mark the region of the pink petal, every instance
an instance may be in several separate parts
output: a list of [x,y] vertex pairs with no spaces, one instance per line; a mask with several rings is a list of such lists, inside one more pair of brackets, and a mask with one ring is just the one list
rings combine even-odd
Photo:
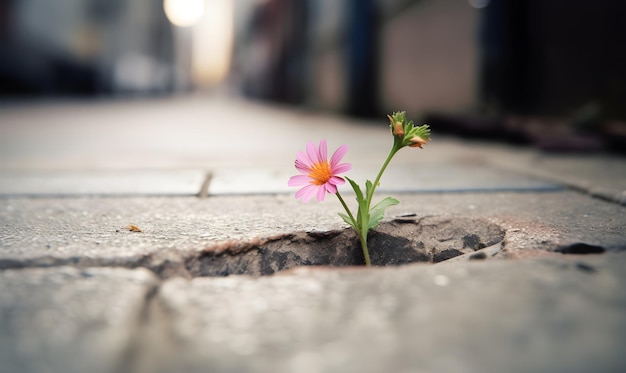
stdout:
[[342,178],[337,176],[333,176],[327,183],[328,184],[332,184],[336,186],[345,184],[345,180]]
[[348,151],[348,146],[344,144],[339,147],[332,155],[330,165],[331,163],[331,168],[335,166],[345,155]]
[[328,153],[327,148],[327,144],[326,140],[321,140],[319,146],[318,152],[319,160],[320,162],[324,162],[327,161],[327,155]]
[[288,181],[288,186],[300,186],[310,184],[311,180],[307,175],[294,175],[296,176],[291,176],[289,180]]
[[300,152],[297,154],[296,163],[296,168],[300,171],[304,173],[309,173],[311,167],[313,163],[306,154],[305,152]]
[[347,163],[343,163],[335,166],[332,166],[331,171],[333,175],[344,173],[352,169],[352,168],[351,164]]
[[318,188],[317,193],[317,200],[320,202],[324,201],[325,196],[326,192],[326,188],[322,186]]
[[325,188],[327,192],[333,194],[337,193],[337,186],[330,182],[326,182],[328,183],[324,184]]
[[296,169],[301,173],[304,174],[309,174],[311,171],[311,167],[304,164],[299,160],[296,160],[294,164]]
[[296,199],[300,199],[304,202],[308,202],[316,193],[318,188],[319,187],[314,185],[310,184],[309,184],[296,192],[295,197]]
[[307,142],[306,152],[308,156],[311,161],[311,164],[319,163],[319,159],[317,150],[315,148],[315,144],[312,142]]

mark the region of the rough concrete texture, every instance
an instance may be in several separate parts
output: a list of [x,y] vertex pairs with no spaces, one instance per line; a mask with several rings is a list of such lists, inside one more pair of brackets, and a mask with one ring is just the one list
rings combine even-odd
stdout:
[[[179,191],[195,193],[202,185],[189,186],[189,182],[198,179],[192,174],[182,176],[180,180],[167,180],[167,172],[182,170],[203,174],[211,171],[215,177],[212,193],[244,193],[285,191],[282,179],[293,171],[292,163],[296,152],[303,150],[306,142],[327,138],[331,149],[346,143],[351,148],[344,161],[353,163],[355,179],[372,178],[389,150],[390,142],[387,119],[365,121],[220,97],[199,95],[192,97],[184,97],[150,100],[42,103],[38,105],[0,105],[0,195],[41,194],[99,193],[138,194],[176,194],[150,182],[168,186]],[[622,158],[608,155],[546,154],[534,149],[475,141],[470,144],[440,135],[434,127],[433,140],[426,151],[404,150],[397,154],[389,171],[389,190],[443,190],[544,188],[556,185],[566,185],[624,205],[626,196],[626,166]],[[135,190],[125,187],[128,181],[121,178],[125,172],[150,176],[137,181]],[[233,131],[254,131],[254,140],[243,143],[233,141]],[[394,172],[403,172],[406,166],[412,168],[415,174],[405,181],[407,173],[391,179]],[[104,185],[94,185],[94,181],[103,179]],[[502,173],[500,179],[493,175],[498,171]],[[104,176],[93,172],[105,172]]]
[[[298,266],[310,265],[355,266],[364,264],[364,257],[361,246],[354,231],[346,228],[342,230],[301,232],[276,236],[269,239],[238,243],[227,242],[208,248],[194,257],[188,256],[185,260],[185,269],[194,276],[223,276],[235,274],[258,275],[268,275]],[[439,262],[466,254],[475,253],[484,248],[502,243],[505,232],[496,225],[480,219],[454,218],[430,218],[426,217],[416,221],[400,218],[390,223],[382,223],[368,238],[370,256],[372,265],[380,266],[409,264],[415,262]]]
[[622,253],[595,257],[468,263],[443,266],[416,264],[399,268],[330,270],[326,269],[302,269],[286,274],[255,279],[247,277],[172,279],[163,285],[150,311],[169,316],[163,332],[172,336],[167,346],[155,338],[148,339],[139,364],[143,371],[234,372],[477,372],[623,372],[626,366],[622,348],[626,340],[626,294],[621,285],[626,279],[626,256]]
[[[442,137],[434,129],[433,140],[424,150],[406,149],[397,154],[379,188],[402,202],[388,210],[384,224],[369,237],[375,264],[398,264],[424,260],[430,262],[380,268],[292,267],[299,264],[355,265],[360,257],[355,238],[336,214],[342,207],[331,195],[324,203],[300,203],[284,183],[294,173],[293,158],[310,140],[328,139],[330,150],[344,143],[351,148],[344,160],[353,164],[350,176],[361,182],[375,175],[391,144],[387,118],[370,122],[213,97],[199,96],[152,100],[43,103],[0,107],[0,372],[205,372],[420,372],[424,373],[521,372],[625,372],[626,294],[621,287],[626,279],[626,215],[624,209],[626,162],[611,155],[547,154],[528,148]],[[196,277],[238,273],[267,274],[285,269],[271,276]],[[263,259],[242,266],[244,255]],[[355,202],[345,186],[342,192],[352,207]]]
[[554,155],[548,156],[533,152],[528,152],[529,156],[512,159],[503,151],[503,157],[495,157],[493,163],[498,164],[505,169],[536,177],[548,182],[559,183],[581,191],[590,195],[618,203],[626,206],[626,163],[623,158],[600,155]]
[[[234,245],[269,238],[278,238],[299,232],[318,232],[341,231],[347,227],[336,214],[342,209],[336,200],[330,199],[322,203],[304,204],[287,195],[252,196],[197,198],[124,198],[9,199],[0,210],[0,221],[3,227],[0,245],[0,268],[12,268],[55,265],[148,267],[160,272],[179,272],[187,260],[211,251],[229,241]],[[418,221],[427,217],[472,221],[478,219],[492,223],[504,230],[504,249],[498,257],[518,257],[547,254],[576,243],[601,247],[608,251],[626,250],[626,237],[623,230],[626,223],[622,206],[592,198],[577,192],[546,192],[541,193],[516,193],[406,194],[394,195],[402,202],[388,210],[387,220]],[[452,249],[463,251],[463,243],[459,240]],[[128,229],[131,224],[140,228],[142,232],[134,232]],[[457,228],[468,230],[461,222]]]
[[111,372],[125,371],[128,367],[138,331],[141,327],[148,298],[153,295],[158,283],[149,271],[142,269],[135,270],[91,268],[82,270],[64,267],[49,269],[8,270],[0,272],[0,373],[24,372],[31,373],[49,372],[54,373]]
[[181,170],[159,171],[134,170],[89,172],[90,171],[59,171],[31,172],[7,171],[1,172],[0,185],[0,195],[13,196],[17,195],[26,196],[42,196],[113,195],[121,196],[138,195],[150,196],[155,195],[198,195],[206,177],[206,173],[200,170]]
[[[408,193],[440,192],[513,191],[544,191],[561,190],[564,186],[551,182],[546,182],[538,178],[518,173],[509,172],[483,164],[459,164],[443,163],[434,167],[430,167],[426,173],[415,172],[415,166],[403,164],[395,165],[387,170],[383,179],[377,190],[383,192]],[[292,193],[295,188],[287,186],[286,180],[295,173],[290,163],[285,169],[280,171],[271,169],[248,169],[218,170],[214,172],[208,189],[208,194],[215,195],[286,193]],[[362,181],[373,178],[377,170],[373,167],[365,167],[361,170],[355,169],[349,175],[355,180]],[[254,183],[249,182],[254,179]]]

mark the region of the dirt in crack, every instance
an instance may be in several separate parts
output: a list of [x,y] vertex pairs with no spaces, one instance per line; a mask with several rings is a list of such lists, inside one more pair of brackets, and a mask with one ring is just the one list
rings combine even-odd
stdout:
[[[198,254],[185,259],[184,267],[191,276],[225,276],[237,274],[243,274],[256,276],[272,274],[276,272],[303,265],[321,265],[342,266],[363,265],[364,259],[356,234],[349,229],[339,231],[317,232],[298,232],[270,239],[247,242],[227,243],[213,246]],[[368,243],[372,264],[380,266],[406,264],[416,262],[439,262],[464,254],[468,254],[500,242],[504,239],[505,231],[497,225],[480,219],[427,217],[419,220],[399,219],[382,224],[369,234]]]

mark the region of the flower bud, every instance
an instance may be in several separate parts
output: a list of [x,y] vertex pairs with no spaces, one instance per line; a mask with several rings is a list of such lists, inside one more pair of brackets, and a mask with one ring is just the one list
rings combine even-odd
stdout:
[[410,143],[409,146],[412,147],[417,147],[422,148],[422,145],[425,145],[427,142],[427,140],[425,140],[421,137],[416,135],[410,139]]
[[402,123],[400,122],[394,122],[394,121],[392,117],[388,115],[388,117],[390,121],[390,127],[391,125],[393,135],[396,136],[401,137],[405,135],[404,129]]
[[402,125],[400,122],[396,122],[394,125],[394,129],[393,134],[400,137],[400,136],[404,136],[405,133]]

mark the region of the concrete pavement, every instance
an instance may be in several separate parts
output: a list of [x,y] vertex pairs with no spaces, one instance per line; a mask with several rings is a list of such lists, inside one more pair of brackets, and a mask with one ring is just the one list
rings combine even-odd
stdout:
[[[195,96],[131,101],[62,102],[0,107],[0,336],[2,372],[158,371],[273,372],[551,372],[625,371],[626,363],[619,348],[626,342],[626,294],[618,284],[624,281],[626,250],[626,166],[622,158],[605,155],[549,155],[530,149],[439,136],[433,127],[433,141],[422,150],[402,149],[381,182],[379,196],[390,194],[402,202],[391,208],[374,239],[389,251],[402,247],[427,262],[394,267],[365,268],[297,267],[304,264],[339,265],[354,263],[356,239],[336,215],[342,208],[335,199],[304,204],[293,198],[294,189],[285,187],[297,152],[310,140],[328,139],[330,149],[348,143],[353,179],[373,178],[391,143],[385,118],[368,122],[220,97]],[[429,263],[453,255],[457,260]],[[223,278],[207,275],[245,274]],[[271,276],[255,276],[290,269]]]

